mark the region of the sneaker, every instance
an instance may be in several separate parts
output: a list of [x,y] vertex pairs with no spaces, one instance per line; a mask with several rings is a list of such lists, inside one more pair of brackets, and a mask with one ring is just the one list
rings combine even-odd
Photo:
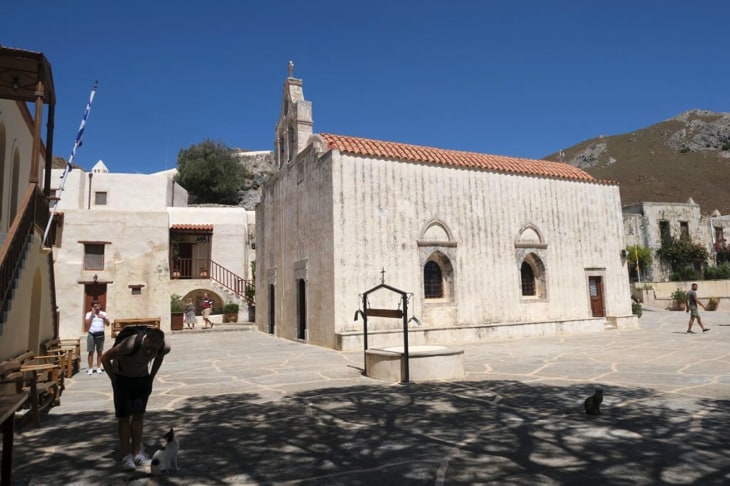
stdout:
[[143,451],[142,451],[134,457],[134,463],[139,466],[144,465],[149,465],[151,461],[151,458]]
[[135,461],[132,455],[133,454],[129,454],[123,458],[121,462],[121,467],[123,470],[130,471],[136,470],[136,466]]
[[87,375],[92,375],[94,372],[95,371],[91,368],[87,370]]
[[97,368],[96,371],[97,374],[101,374],[104,373],[104,369],[102,368]]
[[694,331],[689,330],[687,331],[685,332],[689,334],[694,334]]
[[706,332],[710,331],[710,328],[705,328],[704,330],[703,328],[703,333]]

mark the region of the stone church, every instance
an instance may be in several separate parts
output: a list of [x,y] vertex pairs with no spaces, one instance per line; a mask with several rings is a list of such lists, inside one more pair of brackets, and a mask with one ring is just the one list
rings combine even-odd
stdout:
[[[607,328],[638,326],[631,307],[619,189],[616,183],[597,179],[568,164],[435,148],[348,136],[313,132],[312,103],[304,98],[302,80],[293,77],[290,68],[275,134],[277,173],[266,183],[256,215],[257,269],[257,328],[281,337],[341,350],[363,349],[363,319],[356,319],[359,311],[407,307],[409,343],[423,345],[468,343],[498,338],[601,331]],[[403,319],[368,317],[368,347],[403,345]],[[403,291],[406,300],[385,287],[370,293],[382,284]]]

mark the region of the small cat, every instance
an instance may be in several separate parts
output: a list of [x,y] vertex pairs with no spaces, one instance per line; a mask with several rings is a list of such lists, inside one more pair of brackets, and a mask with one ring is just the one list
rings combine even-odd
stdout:
[[600,405],[603,400],[603,390],[600,388],[596,388],[594,394],[584,400],[585,414],[596,415],[600,415]]
[[178,468],[177,458],[179,450],[179,441],[175,435],[172,426],[169,431],[161,437],[167,441],[165,445],[154,453],[150,464],[151,474],[156,475],[160,475],[171,470],[177,470]]

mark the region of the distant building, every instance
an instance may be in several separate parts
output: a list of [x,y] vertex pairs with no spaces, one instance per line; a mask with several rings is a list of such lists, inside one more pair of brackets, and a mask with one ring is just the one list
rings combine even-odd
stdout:
[[686,203],[650,202],[642,202],[623,207],[623,219],[625,239],[627,246],[637,246],[651,248],[656,256],[650,268],[640,268],[640,275],[633,268],[629,269],[632,281],[651,282],[661,282],[670,280],[672,270],[670,266],[656,255],[656,251],[662,247],[662,243],[669,238],[685,238],[706,248],[710,256],[708,262],[695,262],[695,270],[700,273],[704,264],[715,265],[718,250],[722,251],[728,248],[727,238],[730,234],[730,215],[723,216],[716,210],[708,216],[702,215],[700,206],[690,198]]
[[[313,133],[311,102],[304,99],[302,81],[290,76],[285,83],[280,117],[276,127],[276,165],[280,170],[265,184],[261,202],[257,207],[257,325],[260,330],[285,338],[343,350],[363,348],[363,322],[352,318],[361,305],[360,295],[382,282],[411,294],[408,314],[419,319],[410,323],[409,342],[416,344],[447,344],[565,332],[600,331],[606,326],[635,327],[638,322],[631,312],[619,189],[615,184],[599,180],[568,164],[464,152],[338,135]],[[370,346],[402,345],[402,322],[397,319],[369,317],[368,336]],[[397,309],[400,300],[387,292],[373,296],[367,307]]]
[[[173,181],[175,169],[152,174],[112,174],[100,160],[90,172],[75,169],[67,175],[57,208],[58,231],[53,242],[58,302],[61,319],[61,336],[77,336],[83,333],[83,316],[94,299],[100,301],[113,319],[159,317],[163,330],[171,330],[170,303],[172,293],[195,300],[199,311],[202,292],[208,291],[219,313],[226,300],[238,303],[245,309],[245,287],[252,279],[251,262],[255,259],[253,246],[254,212],[237,207],[211,205],[188,207],[188,193]],[[59,192],[62,170],[54,170],[52,177],[53,190]]]

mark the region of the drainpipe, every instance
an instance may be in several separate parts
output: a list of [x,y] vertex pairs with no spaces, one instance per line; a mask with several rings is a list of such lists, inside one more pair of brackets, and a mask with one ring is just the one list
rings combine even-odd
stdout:
[[89,188],[87,205],[87,209],[90,209],[91,204],[92,186],[92,182],[93,172],[88,173],[89,183]]

